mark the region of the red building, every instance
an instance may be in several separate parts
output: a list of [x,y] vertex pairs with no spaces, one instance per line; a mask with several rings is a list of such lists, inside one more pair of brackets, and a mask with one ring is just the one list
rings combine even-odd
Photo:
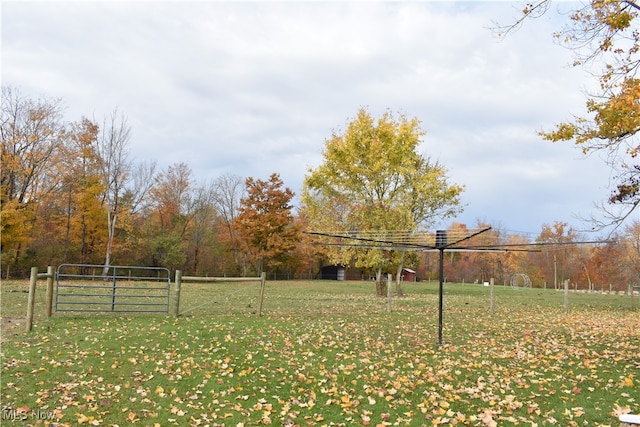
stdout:
[[417,274],[414,270],[406,268],[403,268],[401,276],[402,281],[411,282],[415,282]]

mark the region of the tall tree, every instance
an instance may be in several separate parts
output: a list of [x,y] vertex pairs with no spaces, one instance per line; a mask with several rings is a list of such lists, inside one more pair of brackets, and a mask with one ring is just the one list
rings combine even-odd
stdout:
[[72,125],[72,132],[69,139],[67,159],[69,165],[65,182],[68,188],[69,199],[71,203],[69,207],[69,222],[68,229],[71,234],[69,240],[80,243],[79,262],[83,264],[92,263],[94,253],[103,242],[105,218],[103,214],[104,210],[100,197],[104,193],[105,186],[100,168],[100,159],[97,149],[98,126],[88,119],[84,118],[78,123]]
[[[276,269],[286,264],[300,240],[300,231],[292,212],[293,208],[291,204],[294,194],[287,186],[283,188],[284,184],[279,175],[274,173],[270,177],[268,181],[256,179],[250,177],[246,179],[246,195],[241,201],[238,214],[234,221],[234,229],[236,233],[240,249],[245,255],[248,262],[253,263],[256,273],[260,274],[268,268]],[[247,264],[244,273],[248,273]]]
[[98,140],[97,149],[100,157],[101,175],[105,185],[102,200],[105,207],[107,224],[107,241],[105,247],[104,268],[105,275],[108,270],[111,261],[116,229],[124,207],[122,201],[131,167],[131,163],[128,157],[128,147],[131,129],[125,117],[114,110],[108,118],[104,120],[101,134]]
[[37,208],[43,196],[55,188],[58,182],[54,173],[49,168],[54,162],[54,156],[64,137],[64,128],[61,121],[61,104],[60,100],[41,99],[35,100],[25,97],[15,88],[2,86],[1,99],[0,135],[1,139],[0,158],[2,166],[0,170],[0,204],[2,205],[0,230],[2,234],[2,263],[9,275],[10,266],[18,262],[23,248],[30,238]]
[[[444,167],[417,153],[417,149],[424,134],[418,119],[402,115],[397,119],[388,111],[376,120],[366,109],[360,109],[343,133],[334,133],[325,143],[324,162],[305,177],[302,193],[302,205],[313,231],[334,231],[339,230],[368,231],[415,230],[419,227],[428,227],[440,219],[452,216],[460,211],[459,197],[463,189],[460,185],[449,184]],[[377,270],[378,279],[382,269],[392,261],[389,255],[377,249],[362,249],[338,248],[328,250],[329,259],[334,263],[348,265],[353,261],[357,267]],[[402,264],[400,254],[395,254],[394,265]],[[377,279],[377,293],[382,293],[381,282]]]
[[[583,280],[591,281],[592,285],[590,289],[595,290],[599,287],[603,290],[622,290],[626,291],[628,283],[637,283],[639,277],[637,269],[638,265],[638,243],[637,236],[626,234],[638,223],[633,223],[626,229],[624,234],[620,235],[614,240],[603,245],[593,247],[587,246],[583,250],[588,252],[588,257],[585,263],[585,273]],[[585,277],[588,271],[589,278]]]
[[[586,97],[586,114],[569,121],[558,124],[555,130],[541,132],[544,138],[551,141],[572,141],[580,147],[584,153],[599,152],[606,155],[607,162],[613,171],[612,193],[608,200],[601,203],[605,216],[604,222],[593,219],[597,228],[621,224],[640,203],[640,166],[638,159],[640,144],[638,137],[640,130],[640,79],[637,75],[640,64],[640,31],[638,18],[640,3],[634,0],[591,0],[584,3],[569,3],[572,10],[567,15],[570,22],[555,34],[558,41],[572,49],[576,55],[574,65],[584,67],[596,76],[600,89]],[[528,19],[544,16],[550,8],[553,0],[524,1],[522,14],[514,23],[499,27],[501,34],[508,33]]]
[[[544,255],[547,262],[547,278],[549,283],[553,277],[554,288],[558,288],[560,284],[566,279],[570,279],[575,271],[576,247],[568,244],[578,241],[578,235],[576,231],[565,222],[556,221],[553,225],[544,224],[536,242],[548,244],[551,249],[545,252]],[[553,244],[557,244],[554,248]]]
[[194,183],[191,170],[185,162],[180,162],[170,166],[156,176],[153,188],[149,191],[153,206],[150,211],[150,222],[146,225],[153,264],[171,267],[183,267],[186,260],[186,240],[187,230],[191,223],[194,208],[193,199]]
[[214,204],[220,220],[218,228],[218,240],[222,248],[224,260],[223,264],[225,272],[231,273],[241,265],[241,256],[237,244],[238,240],[233,225],[235,219],[239,212],[241,201],[245,195],[245,179],[237,175],[229,174],[224,174],[214,180],[215,193]]
[[190,230],[188,233],[189,241],[188,246],[189,262],[191,271],[195,274],[200,274],[203,258],[208,251],[204,250],[207,246],[211,247],[213,242],[215,225],[216,225],[217,213],[214,202],[216,195],[216,190],[215,183],[212,182],[207,185],[200,185],[195,189],[193,199],[193,210]]
[[151,191],[151,196],[155,203],[157,219],[161,229],[170,232],[177,231],[180,236],[183,236],[187,228],[192,207],[194,182],[192,176],[192,172],[189,166],[183,162],[179,162],[168,167],[166,171],[160,172],[156,178],[155,184]]
[[[632,283],[637,285],[640,281],[640,222],[634,221],[625,227],[624,233],[617,248],[611,248],[606,246],[603,248],[607,253],[605,257],[607,265],[617,270],[618,276],[617,282],[624,284]],[[616,277],[612,273],[609,277]],[[623,286],[622,290],[627,290]]]
[[234,220],[238,213],[241,201],[244,196],[245,190],[245,179],[237,175],[229,174],[223,174],[214,181],[215,190],[215,206],[219,213],[224,219],[225,224],[230,234],[232,232],[231,228]]

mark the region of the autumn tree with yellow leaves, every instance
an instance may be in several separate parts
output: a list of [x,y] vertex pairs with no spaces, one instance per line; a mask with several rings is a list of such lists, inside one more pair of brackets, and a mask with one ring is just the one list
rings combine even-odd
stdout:
[[7,275],[24,253],[25,249],[32,239],[32,232],[36,219],[37,211],[45,195],[54,190],[58,183],[54,171],[50,167],[56,163],[57,150],[63,142],[65,131],[60,121],[62,111],[60,101],[42,98],[35,100],[24,97],[16,88],[2,87],[0,133],[1,141],[0,196],[1,212],[2,256],[4,268]]
[[[438,220],[452,216],[460,211],[459,199],[464,187],[448,182],[444,166],[421,155],[417,151],[424,135],[418,119],[400,115],[397,119],[389,111],[376,119],[363,107],[342,133],[335,132],[325,143],[323,164],[308,172],[303,185],[302,196],[302,208],[308,219],[312,231],[375,231],[379,232],[404,230],[408,232],[435,224]],[[327,249],[328,262],[346,265],[353,264],[357,267],[377,271],[377,293],[381,293],[380,274],[383,268],[400,265],[396,271],[401,271],[404,254],[384,251],[374,248],[331,247]]]

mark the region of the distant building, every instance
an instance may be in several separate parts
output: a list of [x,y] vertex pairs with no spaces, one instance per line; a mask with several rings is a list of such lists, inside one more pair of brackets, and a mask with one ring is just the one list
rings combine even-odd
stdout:
[[417,275],[416,271],[407,268],[403,268],[401,276],[402,281],[411,282],[415,282],[416,280]]
[[321,279],[328,280],[338,280],[342,281],[345,280],[345,268],[342,266],[335,265],[326,266],[321,268]]

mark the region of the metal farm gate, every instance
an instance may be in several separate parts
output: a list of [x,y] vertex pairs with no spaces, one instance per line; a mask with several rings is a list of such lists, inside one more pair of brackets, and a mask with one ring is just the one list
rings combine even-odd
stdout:
[[56,277],[55,312],[73,311],[78,312],[145,312],[168,313],[170,301],[170,271],[165,268],[129,266],[112,266],[73,264],[62,264],[57,269]]

